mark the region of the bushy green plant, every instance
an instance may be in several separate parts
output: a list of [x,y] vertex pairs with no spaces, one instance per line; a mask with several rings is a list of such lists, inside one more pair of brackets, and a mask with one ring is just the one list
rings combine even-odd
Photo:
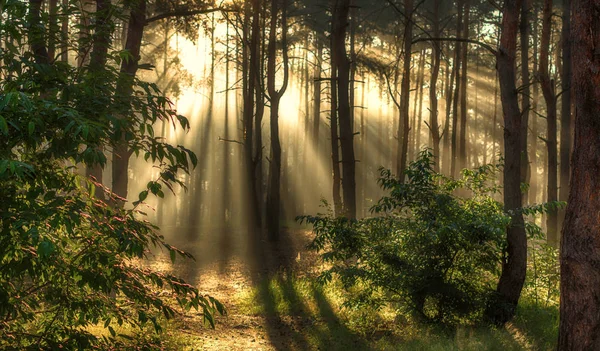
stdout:
[[503,206],[491,196],[498,191],[492,182],[497,166],[488,165],[472,170],[464,170],[460,179],[451,179],[434,171],[431,152],[423,151],[417,160],[411,163],[406,173],[406,182],[401,182],[387,170],[381,170],[380,185],[390,194],[381,199],[372,209],[373,217],[357,220],[335,217],[331,215],[305,216],[300,219],[312,225],[316,237],[310,246],[321,253],[324,261],[330,264],[320,277],[328,282],[334,274],[339,276],[347,288],[359,286],[361,292],[351,303],[366,303],[378,305],[391,302],[408,309],[415,315],[429,321],[452,324],[476,320],[480,317],[489,295],[495,288],[505,245],[505,230],[511,219],[503,212]]
[[[194,153],[181,146],[171,146],[153,134],[152,127],[157,122],[177,124],[185,129],[189,128],[187,120],[176,113],[154,85],[134,80],[135,93],[130,97],[118,96],[116,87],[122,76],[115,67],[118,60],[128,57],[127,53],[111,52],[108,64],[92,71],[87,67],[76,67],[63,62],[39,63],[31,52],[19,49],[32,30],[24,20],[27,10],[24,2],[2,2],[3,18],[8,19],[0,25],[0,33],[8,37],[6,47],[0,51],[3,64],[0,86],[0,348],[8,350],[45,349],[87,349],[100,345],[108,347],[119,339],[113,326],[126,324],[140,327],[149,324],[160,331],[159,315],[170,318],[177,313],[177,304],[184,311],[191,308],[200,309],[209,323],[214,324],[213,313],[224,312],[222,304],[174,276],[154,271],[140,264],[154,245],[169,251],[172,259],[189,255],[167,244],[154,226],[144,219],[143,202],[149,194],[163,197],[163,188],[183,184],[178,178],[178,173],[191,171],[197,161]],[[150,181],[133,206],[113,206],[110,192],[100,184],[77,173],[75,165],[104,166],[110,149],[124,141],[131,152],[152,160],[160,170],[160,178]],[[90,332],[90,328],[100,325],[107,329],[110,335],[103,340]],[[97,197],[105,192],[107,203]]]

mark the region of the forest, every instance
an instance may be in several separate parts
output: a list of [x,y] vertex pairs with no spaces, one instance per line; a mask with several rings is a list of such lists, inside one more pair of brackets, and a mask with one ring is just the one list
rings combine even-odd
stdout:
[[0,350],[600,350],[600,0],[0,0]]

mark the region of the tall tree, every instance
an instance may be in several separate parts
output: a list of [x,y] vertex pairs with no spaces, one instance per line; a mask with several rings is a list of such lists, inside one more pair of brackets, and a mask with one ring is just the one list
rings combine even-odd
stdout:
[[[571,115],[572,102],[571,95],[571,81],[572,71],[570,30],[571,26],[571,15],[570,10],[571,0],[562,0],[563,8],[562,36],[561,40],[562,44],[562,59],[561,96],[562,100],[561,111],[560,152],[560,178],[559,201],[567,201],[569,194],[569,182],[570,162],[572,138],[571,135],[572,130]],[[565,214],[565,210],[559,210],[559,222],[557,228],[562,229]]]
[[[432,41],[432,64],[430,82],[429,86],[430,114],[429,128],[430,130],[433,147],[434,165],[434,170],[439,172],[440,156],[440,128],[438,120],[438,110],[437,83],[439,74],[441,58],[441,44],[437,41]],[[440,23],[439,10],[441,0],[434,0],[433,9],[433,14],[432,33],[433,37],[440,37]]]
[[[540,59],[539,74],[542,91],[546,105],[547,135],[545,142],[546,142],[548,152],[547,169],[547,202],[557,201],[557,160],[557,114],[556,97],[554,83],[550,76],[549,54],[552,25],[552,0],[544,0],[542,31],[540,51]],[[555,247],[558,243],[558,231],[557,227],[558,223],[557,211],[552,209],[548,212],[547,219],[547,232],[548,242]]]
[[[524,0],[522,5],[520,25],[521,62],[521,88],[523,92],[521,96],[522,102],[521,106],[522,114],[522,125],[527,129],[529,123],[530,101],[530,82],[529,59],[529,35],[530,31],[529,14],[531,7],[531,0]],[[528,133],[526,132],[521,133],[521,183],[529,183],[530,173],[529,169],[528,146]],[[527,199],[526,192],[523,199]]]
[[332,60],[335,64],[337,71],[337,81],[331,83],[337,85],[338,120],[339,124],[342,172],[343,210],[343,214],[349,218],[356,218],[356,190],[355,169],[356,165],[353,141],[354,137],[349,90],[350,86],[349,82],[350,78],[350,62],[347,55],[346,48],[346,40],[348,23],[348,18],[350,7],[350,0],[336,0],[332,16]]
[[276,85],[277,41],[277,26],[279,14],[279,0],[271,0],[271,20],[269,34],[268,52],[267,83],[270,102],[271,154],[271,159],[269,165],[269,176],[267,196],[267,227],[269,235],[271,239],[277,239],[279,232],[279,223],[281,200],[280,192],[281,184],[281,148],[279,136],[279,109],[281,98],[287,89],[289,76],[287,45],[287,17],[286,0],[283,0],[281,22],[282,31],[283,71],[284,76],[282,85],[278,91]]
[[507,248],[497,289],[496,303],[490,305],[486,314],[494,322],[498,324],[504,324],[514,316],[526,275],[527,257],[527,238],[525,230],[523,215],[519,210],[522,206],[522,197],[520,184],[521,166],[521,147],[522,119],[516,86],[516,41],[519,28],[519,17],[523,0],[506,0],[504,5],[500,41],[497,53],[497,68],[498,72],[504,121],[504,144],[505,150],[504,179],[504,207],[506,212],[511,214],[511,222],[507,230]]
[[404,178],[404,172],[407,165],[409,134],[409,112],[410,90],[410,79],[413,33],[413,0],[404,0],[405,30],[404,29],[403,66],[399,114],[397,138],[396,163],[396,174],[402,182]]
[[[458,150],[459,150],[458,159],[459,169],[465,168],[467,160],[466,139],[467,133],[468,98],[467,100],[468,77],[468,43],[461,43],[461,72],[460,76],[461,80],[460,87],[460,125],[459,130],[460,132]],[[467,39],[469,38],[470,13],[470,0],[464,0],[462,38]]]
[[600,46],[600,0],[573,0],[571,6],[572,15],[571,44],[577,50],[573,50],[573,86],[575,113],[575,124],[574,145],[572,157],[571,187],[561,241],[561,285],[560,320],[558,349],[562,351],[579,350],[600,350],[600,271],[598,267],[600,263],[600,222],[597,217],[600,212],[600,197],[596,195],[600,186],[600,119],[598,115],[600,108],[600,56],[597,51]]

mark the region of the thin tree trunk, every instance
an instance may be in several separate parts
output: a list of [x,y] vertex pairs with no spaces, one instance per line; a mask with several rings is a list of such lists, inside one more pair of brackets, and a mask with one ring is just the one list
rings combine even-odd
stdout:
[[332,61],[334,61],[338,72],[337,79],[337,87],[338,117],[340,133],[340,142],[342,157],[342,169],[343,213],[347,218],[356,219],[356,202],[355,159],[353,141],[354,136],[351,115],[350,98],[349,93],[350,63],[346,53],[345,40],[346,42],[346,29],[348,25],[348,19],[350,4],[350,0],[336,0],[333,13],[332,44]]
[[[455,75],[454,73],[455,83],[452,112],[452,124],[451,147],[451,161],[450,174],[453,178],[457,176],[457,157],[458,159],[457,150],[457,138],[459,129],[458,122],[458,115],[459,95],[461,91],[461,81],[460,77],[461,57],[462,59],[461,50],[462,46],[458,41],[455,45],[455,54],[454,65]],[[458,0],[458,11],[456,33],[457,38],[462,38],[462,27],[464,8],[463,0]]]
[[277,90],[275,85],[276,81],[277,37],[277,26],[279,10],[279,0],[271,0],[271,19],[268,49],[267,80],[268,90],[271,102],[270,115],[271,137],[271,159],[269,165],[269,176],[267,196],[267,227],[270,239],[278,239],[279,233],[280,210],[281,204],[281,171],[282,167],[281,160],[281,147],[279,137],[279,107],[281,99],[287,88],[289,77],[289,73],[287,47],[287,17],[286,0],[283,0],[282,11],[282,34],[283,70],[284,76],[281,88]]
[[[458,128],[460,132],[458,150],[458,166],[459,170],[466,167],[467,155],[466,145],[467,127],[468,102],[467,98],[468,78],[468,43],[462,43],[461,54],[461,69],[462,71],[460,76],[461,80],[460,87],[460,128]],[[470,0],[465,0],[464,7],[462,38],[467,39],[469,38],[470,13]]]
[[[557,118],[556,95],[554,89],[554,82],[550,77],[549,54],[552,18],[552,0],[544,0],[543,21],[540,54],[540,70],[539,74],[541,83],[542,91],[547,107],[547,138],[546,143],[548,152],[547,175],[547,202],[558,201],[557,191]],[[548,243],[554,246],[558,246],[558,218],[556,209],[549,209],[547,216],[547,233]]]
[[[434,171],[439,172],[440,156],[440,134],[438,118],[438,110],[437,83],[439,74],[441,57],[441,50],[440,43],[435,40],[432,44],[432,65],[429,89],[430,111],[430,118],[429,127],[433,146],[434,166]],[[433,11],[433,31],[432,35],[435,37],[440,37],[439,20],[439,8],[441,0],[434,0]]]
[[319,133],[320,125],[321,103],[321,80],[322,68],[321,70],[323,59],[323,43],[319,35],[315,31],[315,37],[317,52],[316,51],[315,73],[313,87],[313,94],[314,98],[313,107],[313,141],[315,150],[319,151]]
[[413,0],[404,0],[404,5],[405,15],[407,16],[404,34],[404,53],[403,72],[401,86],[401,93],[399,113],[398,140],[396,154],[397,166],[396,173],[401,183],[404,181],[404,172],[407,166],[407,160],[409,136],[409,112],[410,90],[410,79],[411,57],[413,30]]
[[[572,74],[571,57],[571,36],[570,29],[571,25],[570,10],[571,0],[563,0],[562,46],[562,70],[561,85],[562,93],[560,146],[560,184],[559,201],[567,201],[569,196],[569,183],[570,161],[572,139],[571,132],[572,127],[571,118],[571,110],[572,106],[571,99],[571,78]],[[562,228],[565,214],[565,210],[560,210],[558,216],[558,230]]]
[[[521,95],[522,101],[521,107],[522,113],[522,126],[527,129],[529,122],[530,98],[530,92],[529,53],[529,31],[530,27],[529,18],[529,14],[531,7],[531,0],[524,0],[521,11],[520,30],[521,56],[521,82],[523,94]],[[529,183],[530,175],[530,168],[528,154],[528,132],[523,132],[521,135],[521,183]],[[525,192],[523,198],[526,202],[528,192]]]

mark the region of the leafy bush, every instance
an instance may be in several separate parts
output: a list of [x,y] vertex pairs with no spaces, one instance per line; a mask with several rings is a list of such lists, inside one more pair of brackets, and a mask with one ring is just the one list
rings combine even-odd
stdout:
[[[75,67],[63,62],[38,63],[32,53],[22,50],[30,28],[26,20],[26,2],[5,3],[0,30],[9,45],[0,51],[3,64],[0,85],[0,275],[0,348],[9,350],[42,349],[87,349],[100,345],[108,346],[119,342],[114,326],[127,324],[140,327],[149,324],[159,331],[158,316],[171,317],[178,313],[171,301],[176,302],[184,311],[191,308],[200,309],[209,323],[214,324],[213,313],[224,313],[222,304],[210,297],[199,294],[197,289],[174,276],[154,271],[140,264],[154,245],[170,251],[172,261],[178,256],[190,256],[164,242],[156,227],[144,220],[143,201],[149,194],[163,197],[163,185],[169,188],[182,183],[177,177],[178,173],[191,171],[197,161],[193,153],[181,146],[171,146],[153,134],[152,127],[156,122],[177,124],[185,129],[190,127],[185,118],[178,115],[154,85],[135,80],[133,84],[135,93],[130,97],[117,94],[118,81],[124,78],[115,67],[120,57],[127,57],[126,53],[112,52],[107,66],[92,71],[87,67]],[[106,152],[124,141],[131,152],[152,160],[160,172],[159,178],[149,182],[137,201],[128,208],[112,207],[95,196],[105,192],[110,204],[115,202],[108,190],[92,180],[77,174],[76,166],[105,166]],[[98,325],[108,329],[110,336],[102,340],[88,330]]]
[[360,287],[361,294],[347,304],[365,303],[379,305],[386,303],[395,303],[427,321],[454,324],[475,320],[480,317],[490,293],[495,289],[505,242],[505,230],[511,219],[503,212],[503,206],[491,196],[498,191],[491,181],[497,167],[489,165],[473,170],[463,170],[461,179],[455,180],[434,172],[431,152],[423,151],[417,160],[411,163],[406,173],[406,183],[399,182],[388,170],[381,170],[380,185],[390,193],[381,199],[372,209],[373,217],[355,221],[328,215],[306,216],[299,219],[312,225],[316,236],[311,245],[331,267],[321,274],[322,281],[330,281],[334,274],[339,276],[346,288]]

